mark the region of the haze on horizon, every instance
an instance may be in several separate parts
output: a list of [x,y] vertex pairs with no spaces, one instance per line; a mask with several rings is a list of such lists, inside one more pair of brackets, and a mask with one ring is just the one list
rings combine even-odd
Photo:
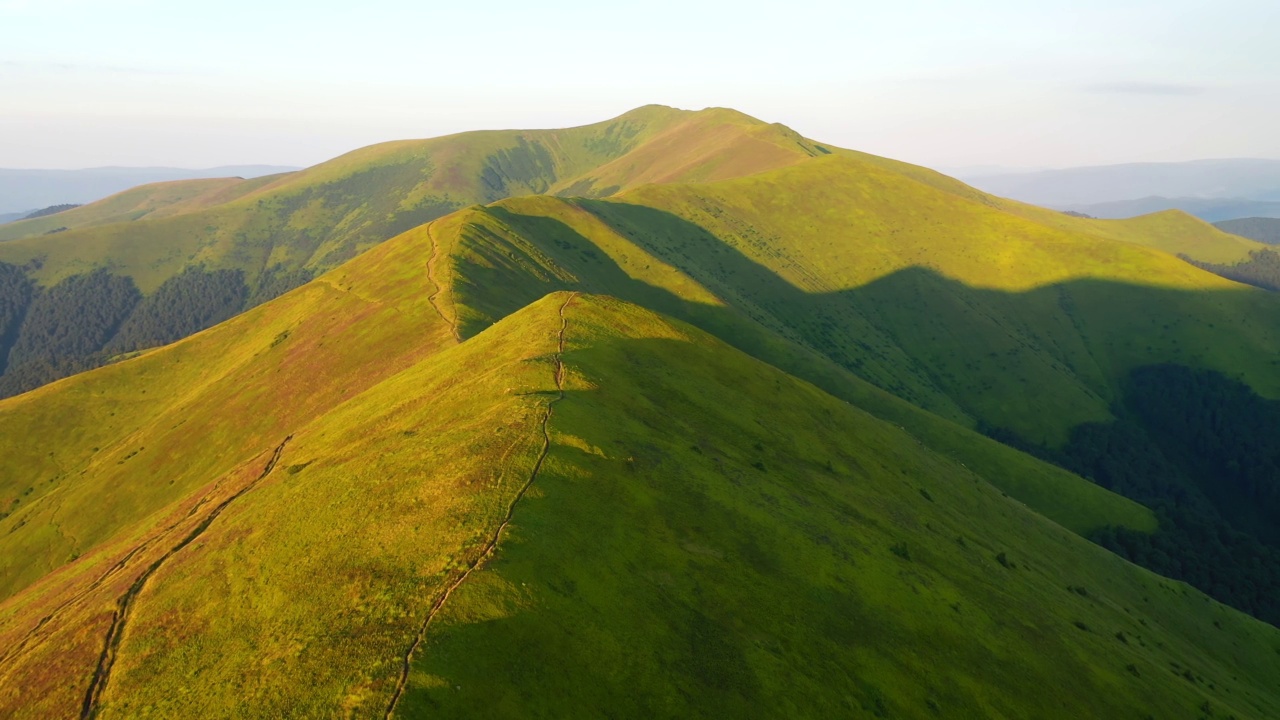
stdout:
[[1280,58],[1271,37],[1280,23],[1280,4],[1271,1],[1093,0],[1051,6],[1006,0],[982,0],[955,8],[921,0],[877,4],[803,0],[768,10],[736,3],[657,0],[642,7],[575,0],[538,4],[496,0],[479,13],[464,3],[225,2],[212,9],[156,0],[0,0],[0,167],[77,168],[109,165],[202,167],[249,163],[307,166],[373,142],[499,127],[562,127],[599,121],[651,102],[689,108],[726,105],[830,143],[936,167],[1054,167],[1226,157],[1280,157]]

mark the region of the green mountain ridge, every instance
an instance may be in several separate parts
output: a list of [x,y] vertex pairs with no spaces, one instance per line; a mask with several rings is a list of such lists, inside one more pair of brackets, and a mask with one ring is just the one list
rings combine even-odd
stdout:
[[[1238,379],[1237,396],[1278,398],[1276,296],[1228,281],[1174,257],[1177,247],[1229,253],[1231,237],[1178,214],[1115,223],[1083,220],[991,197],[929,170],[819,144],[726,109],[684,112],[649,106],[602,124],[561,131],[495,131],[377,146],[260,185],[223,205],[169,208],[170,216],[0,243],[0,251],[116,234],[123,247],[152,247],[142,233],[229,216],[264,225],[271,216],[348,248],[414,223],[299,287],[186,337],[0,402],[0,714],[22,717],[200,717],[489,715],[995,717],[1273,717],[1279,712],[1280,631],[1102,550],[1086,537],[1167,538],[1171,518],[981,433],[1023,443],[1046,456],[1075,449],[1079,429],[1122,423],[1128,382],[1145,368],[1171,365]],[[167,276],[120,323],[138,325],[145,302],[227,304],[256,292],[250,266],[219,265],[212,244],[197,271],[179,247]],[[14,327],[6,297],[54,297],[11,264],[1,275],[0,322]],[[317,249],[279,266],[322,271]],[[117,284],[130,275],[123,264],[91,281]],[[60,271],[53,246],[35,278]],[[231,259],[248,246],[238,239],[221,247]]]
[[[193,180],[140,187],[57,216],[4,225],[0,234],[0,261],[21,270],[36,288],[55,289],[77,276],[105,270],[137,286],[139,300],[160,293],[218,297],[231,293],[243,297],[238,312],[273,297],[399,233],[461,207],[529,193],[608,194],[643,182],[720,179],[793,163],[823,151],[789,130],[723,108],[693,112],[648,105],[606,122],[564,130],[526,131],[482,131],[426,140],[391,142],[364,148],[306,170],[255,179]],[[180,337],[207,326],[178,317],[154,317],[150,331],[110,340],[123,324],[71,329],[97,345],[86,351],[79,342],[74,355],[54,345],[35,362],[0,380],[0,395],[11,395],[102,363],[123,348],[130,350]],[[0,328],[0,337],[67,332],[56,327]],[[77,296],[60,312],[76,318],[77,308],[104,304],[100,297]],[[222,301],[192,312],[195,317],[224,318]],[[180,278],[193,288],[171,287]],[[237,279],[216,276],[224,272],[238,273]],[[0,344],[0,358],[11,350]]]
[[[138,321],[98,327],[72,327],[71,334],[85,336],[75,353],[40,338],[67,331],[51,327],[0,327],[0,339],[26,335],[43,350],[34,364],[10,363],[10,377],[0,376],[0,395],[11,395],[105,362],[120,352],[182,337],[226,316],[226,296],[242,297],[234,313],[270,299],[402,231],[468,205],[535,193],[593,197],[629,191],[645,184],[728,180],[835,156],[978,203],[999,208],[1072,233],[1148,244],[1207,263],[1245,259],[1253,247],[1189,218],[1153,223],[1141,218],[1127,223],[1081,222],[1055,213],[993,198],[933,171],[813,142],[780,125],[765,123],[732,110],[716,108],[693,112],[648,105],[606,122],[566,130],[473,132],[428,140],[390,142],[362,149],[302,171],[253,179],[194,180],[143,186],[60,215],[0,226],[0,261],[18,269],[36,290],[52,289],[78,275],[107,271],[137,286],[137,299],[119,308],[119,313],[148,316],[145,330],[137,330]],[[145,300],[157,294],[207,299],[184,317],[147,311]],[[64,292],[68,299],[58,313],[78,318],[83,312],[75,308],[105,305],[101,297]],[[20,292],[0,302],[31,303],[31,293]],[[0,357],[11,349],[0,344]]]
[[[1004,497],[951,460],[922,450],[910,436],[689,328],[619,301],[560,293],[539,300],[462,343],[391,376],[279,440],[166,513],[154,541],[143,535],[69,566],[4,605],[63,603],[5,663],[3,687],[40,691],[2,700],[27,713],[57,715],[86,701],[93,716],[199,716],[464,712],[478,704],[499,715],[669,712],[696,716],[854,713],[872,715],[1108,715],[1137,711],[1192,717],[1205,703],[1226,713],[1264,716],[1276,707],[1259,684],[1276,671],[1278,633],[1225,608],[1209,605],[1220,626],[1203,629],[1204,600],[1108,555]],[[96,686],[97,647],[110,625],[122,636]],[[139,587],[112,620],[111,598],[130,587]]]
[[[502,287],[501,305],[478,319],[482,326],[544,291],[608,268],[610,258],[617,266],[638,249],[684,274],[671,291],[685,299],[733,306],[750,318],[871,382],[935,413],[972,426],[980,422],[1016,430],[1031,438],[1061,442],[1072,425],[1107,418],[1117,382],[1132,366],[1169,359],[1252,375],[1251,385],[1272,398],[1280,389],[1267,355],[1279,340],[1265,323],[1249,322],[1277,311],[1271,297],[1248,292],[1163,253],[1046,228],[849,159],[832,157],[761,175],[714,184],[650,186],[604,201],[515,198],[477,214],[477,243],[506,233],[503,250],[486,249],[474,272],[491,273],[478,287]],[[535,283],[519,295],[524,280],[499,272],[493,253],[525,252],[531,274],[563,280]],[[1199,339],[1220,322],[1239,331],[1213,344]],[[1117,317],[1112,306],[1123,295],[1142,309]],[[850,222],[844,211],[862,212],[866,222]],[[1034,403],[1027,402],[1031,385],[1040,387]],[[684,289],[692,282],[702,286],[700,295]],[[636,277],[647,274],[631,266],[623,272]],[[947,371],[963,365],[963,378]],[[470,318],[458,317],[464,333]],[[1216,292],[1210,303],[1201,292]]]
[[[515,195],[573,190],[574,195],[606,194],[641,182],[680,179],[716,179],[793,162],[817,152],[792,132],[728,110],[684,111],[649,105],[606,122],[564,130],[530,131],[477,131],[427,140],[389,142],[364,148],[306,170],[251,180],[200,180],[144,186],[76,210],[59,220],[70,229],[64,237],[41,238],[51,220],[9,224],[0,230],[0,260],[18,265],[44,258],[34,278],[48,285],[85,266],[97,267],[108,253],[115,271],[132,277],[145,294],[166,277],[192,262],[243,269],[252,275],[273,264],[328,269],[371,245],[458,208]],[[140,218],[144,223],[119,225],[119,220]],[[108,222],[111,229],[82,232]],[[153,238],[166,234],[164,248]]]

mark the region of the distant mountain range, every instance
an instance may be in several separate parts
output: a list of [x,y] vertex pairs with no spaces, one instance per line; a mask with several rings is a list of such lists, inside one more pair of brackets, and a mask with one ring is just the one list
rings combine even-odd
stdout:
[[987,192],[1029,203],[1057,209],[1077,211],[1101,218],[1122,218],[1177,208],[1211,222],[1251,216],[1264,217],[1280,216],[1280,160],[1254,159],[1227,159],[1169,163],[1143,163],[995,174],[974,173],[959,175],[967,182]]
[[108,167],[74,170],[25,169],[0,169],[0,223],[15,221],[38,209],[65,203],[81,204],[91,202],[142,184],[177,180],[232,177],[253,178],[297,170],[293,167],[263,165],[235,165],[201,169],[190,169],[159,167]]
[[1049,205],[1057,209],[1080,213],[1099,219],[1123,219],[1170,210],[1180,210],[1211,223],[1248,217],[1280,218],[1280,202],[1230,198],[1152,197],[1092,204]]

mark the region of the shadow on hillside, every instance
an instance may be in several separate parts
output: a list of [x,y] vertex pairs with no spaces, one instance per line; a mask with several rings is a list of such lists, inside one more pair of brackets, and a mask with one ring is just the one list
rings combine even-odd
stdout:
[[[855,288],[824,288],[822,276],[749,227],[734,231],[738,238],[724,239],[689,221],[655,209],[620,202],[574,200],[622,238],[649,254],[644,263],[665,262],[709,291],[722,305],[682,298],[675,272],[665,278],[673,291],[637,279],[603,250],[591,241],[560,221],[494,209],[495,217],[545,254],[540,262],[569,271],[573,281],[545,280],[525,287],[530,297],[513,300],[508,313],[554,289],[568,288],[619,297],[684,320],[762,360],[911,431],[991,479],[1002,477],[1007,491],[1061,522],[1062,502],[1058,480],[1045,475],[1029,481],[1018,474],[1037,472],[986,446],[970,431],[940,429],[933,420],[867,388],[863,380],[934,414],[1001,437],[1065,466],[1098,478],[1098,468],[1056,457],[1060,453],[1102,453],[1101,463],[1131,474],[1154,462],[1150,442],[1125,438],[1123,420],[1131,412],[1123,393],[1134,372],[1149,366],[1198,368],[1240,381],[1267,398],[1280,396],[1280,304],[1274,294],[1253,290],[1192,291],[1084,278],[1015,292],[973,287],[924,266],[898,270]],[[1254,487],[1227,471],[1248,465],[1249,450],[1223,455],[1218,469],[1196,469],[1195,457],[1182,463],[1183,487],[1198,486],[1206,497],[1195,509],[1169,509],[1165,491],[1141,492],[1140,483],[1111,487],[1162,512],[1159,533],[1121,533],[1106,546],[1158,572],[1190,582],[1219,599],[1264,618],[1271,612],[1256,596],[1272,597],[1280,575],[1280,558],[1247,531],[1275,521],[1240,512],[1234,495]],[[1192,402],[1174,422],[1189,423],[1185,439],[1169,441],[1171,458],[1198,438],[1222,436],[1223,419],[1235,411],[1206,409]],[[477,288],[512,288],[513,280],[477,267]],[[1230,449],[1241,432],[1229,432],[1213,442]],[[1092,447],[1080,448],[1082,433],[1103,438]]]
[[[1252,290],[1198,292],[1084,279],[1015,292],[971,287],[923,266],[899,270],[856,288],[807,292],[701,226],[657,209],[618,202],[573,200],[653,259],[672,266],[714,294],[724,305],[689,300],[665,288],[636,279],[600,247],[557,219],[517,214],[500,206],[486,209],[493,217],[537,248],[542,264],[563,268],[574,277],[567,280],[542,271],[540,278],[489,257],[460,269],[460,299],[485,311],[462,329],[467,336],[553,290],[572,289],[615,296],[684,320],[759,358],[850,401],[846,372],[941,416],[971,426],[986,424],[1007,428],[1037,443],[1061,444],[1072,426],[1109,419],[1118,383],[1132,368],[1159,362],[1209,368],[1246,380],[1266,396],[1280,394],[1275,358],[1280,347],[1280,305],[1273,296]],[[820,286],[818,274],[762,241],[753,251],[772,253],[772,262],[800,281]],[[530,252],[513,244],[503,252]]]
[[[778,667],[804,668],[814,688],[835,688],[856,707],[893,707],[884,689],[909,688],[905,702],[922,702],[917,678],[936,676],[936,657],[949,658],[948,672],[972,675],[958,684],[1002,698],[1037,698],[1036,668],[1104,687],[1115,671],[1101,664],[1129,640],[1095,635],[1087,628],[1141,622],[1149,644],[1152,632],[1208,633],[1209,641],[1237,643],[1245,631],[1199,615],[1200,599],[1163,591],[1172,588],[1037,523],[987,488],[977,489],[955,467],[936,464],[904,435],[881,427],[757,363],[700,344],[623,332],[566,351],[565,362],[595,382],[569,390],[553,419],[555,441],[531,493],[523,497],[491,563],[460,587],[414,658],[414,672],[400,708],[403,715],[458,715],[482,702],[529,710],[529,697],[599,714],[650,716],[671,711],[674,700],[655,710],[648,702],[675,687],[682,717],[795,716],[797,700],[774,710],[768,682]],[[982,715],[981,703],[953,692],[927,704],[965,717]],[[896,651],[919,642],[933,643],[918,667],[902,665]],[[1028,664],[1010,647],[1054,659],[1051,665]],[[888,682],[873,667],[895,668],[905,680]],[[1089,589],[1066,585],[1088,576]],[[847,680],[871,676],[879,686]]]
[[[894,653],[924,637],[974,686],[1006,699],[1036,694],[1025,663],[989,648],[1025,645],[1055,659],[1054,671],[1085,679],[1098,676],[1076,646],[1088,635],[1055,630],[1049,623],[1067,623],[1040,609],[1070,595],[1055,583],[1046,593],[1029,572],[1010,575],[991,558],[1017,541],[1021,557],[1046,550],[1054,560],[1072,556],[1044,541],[1062,536],[1043,524],[1030,533],[1009,515],[1022,516],[998,496],[923,453],[906,437],[740,354],[680,340],[620,332],[565,351],[565,363],[599,384],[568,389],[552,420],[556,440],[490,562],[457,589],[413,659],[414,671],[398,711],[404,716],[464,714],[481,702],[554,717],[561,711],[529,702],[559,703],[580,713],[617,716],[772,717],[830,713],[825,696],[806,692],[798,699],[769,693],[777,668],[802,668],[813,688],[831,688],[849,709],[893,707],[892,688],[903,688],[903,716],[909,702],[921,703],[918,681],[886,683],[875,667],[898,668],[904,677],[924,677],[933,658],[919,658],[920,669],[904,666]],[[958,630],[971,621],[970,608],[1001,607],[1015,620],[986,628],[979,636]],[[941,688],[935,697],[959,716],[981,716],[981,704],[961,692]],[[978,514],[992,518],[981,530],[967,527],[967,517]],[[1067,550],[1084,555],[1082,541]]]

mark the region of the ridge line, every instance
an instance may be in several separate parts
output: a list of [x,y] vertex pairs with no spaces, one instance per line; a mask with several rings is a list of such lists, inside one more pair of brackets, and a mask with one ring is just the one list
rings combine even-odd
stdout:
[[423,227],[431,246],[431,252],[426,264],[427,277],[433,288],[432,292],[428,296],[428,301],[442,320],[449,324],[451,332],[456,341],[462,341],[457,325],[456,306],[453,319],[447,317],[438,303],[437,299],[443,289],[434,276],[434,266],[438,256],[439,244],[431,230],[436,221],[432,221]]
[[563,360],[567,322],[565,311],[579,293],[572,292],[559,309],[560,324],[555,361],[556,396],[547,404],[541,420],[542,446],[528,479],[509,504],[505,517],[476,559],[447,586],[443,594],[433,603],[409,648],[404,653],[400,675],[397,684],[384,715],[385,720],[391,719],[407,685],[413,656],[421,644],[432,621],[445,604],[453,592],[478,568],[493,554],[503,532],[509,525],[517,505],[533,484],[547,457],[551,445],[548,426],[556,404],[565,398],[563,382],[565,370]]

